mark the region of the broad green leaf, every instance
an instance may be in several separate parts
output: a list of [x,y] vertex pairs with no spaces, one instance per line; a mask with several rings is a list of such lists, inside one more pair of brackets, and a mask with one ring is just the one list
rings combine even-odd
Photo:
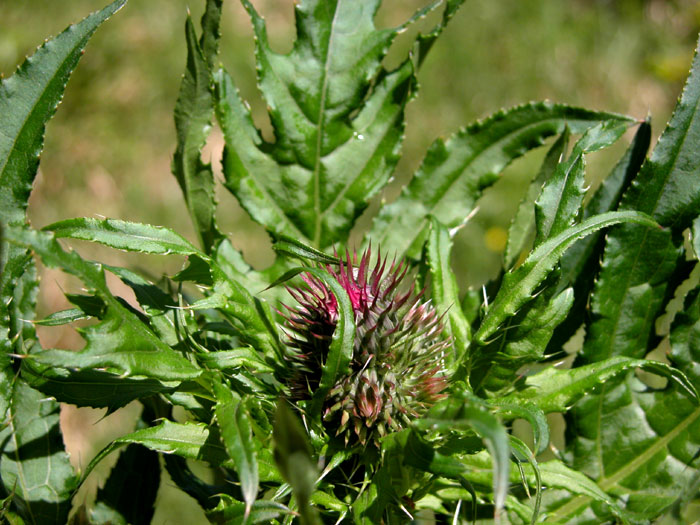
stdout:
[[[24,223],[27,203],[38,165],[46,122],[53,116],[71,74],[77,64],[88,41],[99,25],[123,6],[126,0],[117,0],[101,11],[93,14],[40,47],[32,57],[28,58],[12,77],[0,83],[0,113],[3,117],[0,127],[0,223]],[[66,487],[70,485],[73,474],[62,450],[62,444],[56,436],[42,431],[53,430],[53,426],[40,429],[29,425],[20,429],[7,446],[19,446],[18,439],[44,441],[46,454],[27,461],[27,472],[19,459],[3,461],[3,480],[7,483],[15,476],[19,476],[19,501],[25,499],[23,515],[28,523],[64,523],[70,506]],[[3,238],[0,244],[1,259],[0,296],[0,339],[2,347],[0,390],[0,410],[4,418],[10,402],[12,372],[7,355],[14,348],[14,353],[25,354],[25,338],[34,337],[31,325],[25,321],[33,319],[33,298],[37,284],[34,265],[26,248],[7,245]],[[37,397],[37,392],[19,382],[15,389],[29,399],[13,401],[15,417],[25,425],[33,415],[24,404]],[[53,425],[55,405],[44,403],[48,425]],[[48,484],[33,484],[34,479],[44,481],[47,473],[52,477]],[[27,300],[32,308],[26,310]]]
[[[249,1],[244,2],[251,17],[256,38],[256,54],[259,87],[266,102],[275,136],[274,144],[264,142],[227,74],[221,71],[215,73],[217,116],[226,140],[223,164],[226,184],[253,218],[273,232],[284,233],[321,249],[346,239],[350,229],[373,195],[387,183],[397,163],[403,137],[404,108],[416,90],[413,62],[409,57],[393,71],[383,69],[382,62],[395,36],[407,27],[376,30],[373,19],[379,5],[379,0],[337,1],[302,0],[296,7],[297,37],[290,52],[283,55],[270,50],[265,23]],[[433,32],[437,36],[460,2],[451,1],[446,14]],[[409,23],[423,15],[427,10],[421,10]]]
[[317,490],[311,494],[311,501],[314,505],[319,506],[342,515],[349,513],[349,506],[345,503],[329,493],[321,490]]
[[256,500],[259,486],[259,480],[256,453],[256,448],[253,438],[250,419],[245,406],[245,400],[230,390],[227,386],[215,383],[215,392],[217,399],[215,413],[223,443],[229,456],[234,461],[241,485],[241,490],[246,506],[246,515],[250,513],[252,506]]
[[[593,293],[591,305],[594,320],[587,328],[587,338],[583,353],[586,362],[596,361],[614,355],[643,356],[646,352],[654,322],[664,305],[664,295],[681,256],[679,239],[665,232],[659,232],[633,226],[615,229],[608,237],[600,275]],[[700,118],[695,114],[700,101],[700,59],[696,53],[689,78],[671,119],[648,160],[623,197],[620,209],[635,209],[650,215],[660,224],[678,232],[690,226],[700,207],[700,172],[691,168],[700,162],[700,150],[696,147],[694,138],[700,133]]]
[[559,165],[563,155],[567,150],[570,132],[567,126],[548,151],[540,169],[535,178],[530,184],[526,194],[521,201],[509,228],[507,242],[504,257],[504,269],[510,269],[517,263],[520,256],[529,241],[534,230],[535,212],[535,202],[541,191],[545,181],[549,180]]
[[90,15],[78,24],[69,26],[64,32],[44,44],[20,66],[14,75],[0,83],[0,114],[2,118],[0,125],[0,223],[24,222],[27,203],[43,146],[43,137],[46,122],[52,117],[60,101],[69,78],[76,66],[88,41],[100,24],[121,8],[127,0],[116,0],[102,10]]
[[277,404],[273,429],[273,434],[275,445],[274,453],[275,461],[282,475],[291,487],[299,509],[302,524],[317,525],[320,521],[317,511],[310,505],[310,499],[315,486],[318,475],[315,464],[311,456],[311,452],[306,433],[297,418],[288,406],[286,400],[280,400]]
[[217,246],[214,258],[224,274],[230,279],[238,282],[253,294],[260,292],[266,288],[270,283],[261,273],[254,270],[244,259],[240,251],[236,250],[228,239],[223,239]]
[[205,423],[176,423],[164,419],[159,425],[139,430],[119,438],[115,440],[99,452],[90,462],[81,476],[81,484],[99,462],[115,450],[130,444],[140,444],[152,450],[165,454],[174,454],[183,458],[204,461],[216,466],[222,465],[233,469],[233,463],[228,457],[224,447],[219,441],[217,436]]
[[[652,520],[669,508],[699,470],[697,451],[700,445],[700,408],[675,389],[644,393],[645,385],[631,375],[624,375],[618,380],[605,383],[597,395],[587,396],[577,403],[575,417],[567,418],[567,428],[577,438],[569,444],[569,456],[573,468],[593,479],[602,490],[621,497],[627,511],[634,513],[638,520]],[[605,522],[613,517],[605,510],[592,506],[589,497],[579,496],[568,498],[561,494],[557,499],[555,512],[551,514],[553,522],[566,522],[579,515],[598,522]]]
[[629,126],[630,122],[615,120],[602,122],[588,129],[574,146],[570,155],[566,162],[562,162],[558,165],[550,179],[546,181],[536,202],[536,215],[537,233],[534,244],[535,248],[548,239],[557,235],[565,230],[573,224],[579,216],[586,190],[584,186],[585,164],[584,155],[602,149],[617,141]]
[[602,228],[623,222],[632,222],[651,228],[658,229],[658,225],[644,214],[632,211],[624,212],[611,212],[595,216],[569,228],[543,243],[531,253],[525,261],[517,268],[508,272],[504,277],[501,287],[474,337],[477,342],[484,344],[495,332],[505,319],[513,315],[527,302],[532,299],[532,294],[559,261],[565,251],[577,240]]
[[372,476],[366,476],[359,493],[352,504],[353,522],[364,525],[372,525],[383,521],[398,522],[405,521],[406,516],[397,504],[406,495],[412,484],[411,469],[427,472],[431,472],[433,468],[440,469],[449,469],[449,476],[458,476],[465,469],[458,461],[438,454],[435,449],[418,436],[413,429],[405,429],[401,431],[389,433],[381,442],[381,460]]
[[467,218],[485,189],[493,184],[506,166],[532,148],[540,146],[545,138],[562,132],[567,125],[576,134],[604,120],[630,121],[626,117],[548,103],[536,103],[517,107],[497,113],[456,133],[446,142],[440,138],[431,145],[419,169],[396,201],[382,208],[366,237],[389,253],[396,253],[397,257],[418,255],[424,240],[430,214],[450,229],[462,224]]
[[241,253],[232,246],[228,239],[224,239],[217,246],[214,258],[219,268],[229,279],[237,282],[252,294],[263,299],[270,304],[278,305],[288,298],[286,290],[282,288],[269,288],[270,284],[278,276],[283,273],[291,267],[290,261],[283,257],[277,257],[272,265],[260,272],[253,269],[244,259]]
[[[588,299],[598,273],[605,243],[602,237],[602,232],[597,232],[574,244],[564,255],[560,262],[561,273],[558,287],[574,286],[574,303],[565,321],[555,330],[548,348],[548,353],[557,353],[583,323],[588,305]],[[630,146],[610,174],[602,183],[584,209],[583,214],[584,219],[616,209],[624,191],[626,190],[645,160],[651,137],[651,124],[648,120],[641,123]]]
[[30,247],[41,257],[44,264],[51,267],[57,267],[80,278],[105,303],[107,310],[100,323],[83,329],[87,344],[84,349],[78,352],[63,350],[45,350],[32,353],[32,358],[43,364],[57,367],[83,369],[110,368],[114,371],[131,376],[142,376],[165,381],[189,379],[199,376],[200,370],[181,355],[161,341],[141,320],[135,313],[123,305],[110,291],[106,283],[103,269],[98,265],[84,261],[76,252],[65,252],[51,234],[18,228],[8,229],[12,240]]
[[478,404],[474,403],[474,398],[467,395],[454,394],[449,398],[439,402],[429,410],[426,415],[414,423],[415,428],[426,430],[462,430],[473,429],[483,438],[493,459],[493,482],[495,513],[496,518],[503,509],[508,488],[508,480],[510,465],[510,449],[505,429],[495,416]]
[[[419,68],[422,63],[435,42],[454,15],[464,2],[464,0],[446,0],[442,18],[442,23],[436,26],[433,30],[426,34],[419,35],[416,39],[413,52],[415,61]],[[412,19],[416,19],[444,2],[439,0],[432,3],[425,7],[422,11],[418,11]]]
[[57,222],[43,228],[43,230],[54,232],[54,238],[69,238],[85,240],[100,243],[115,248],[123,250],[154,254],[198,255],[202,253],[185,239],[178,234],[167,228],[112,219],[75,218]]
[[157,453],[144,447],[131,444],[121,453],[118,460],[102,488],[98,489],[95,504],[90,516],[90,522],[94,524],[129,525],[150,525],[154,512],[154,506],[160,482],[160,466]]
[[159,340],[133,313],[123,307],[122,312],[110,308],[106,316],[99,324],[80,329],[87,342],[86,346],[79,352],[69,350],[53,349],[32,352],[30,359],[48,366],[80,369],[84,370],[105,368],[112,372],[166,381],[174,381],[195,378],[201,371],[179,354]]
[[22,377],[29,385],[47,395],[55,398],[59,401],[82,407],[107,408],[110,413],[136,399],[140,399],[161,393],[171,392],[178,386],[178,382],[162,382],[155,379],[147,378],[142,379],[129,377],[94,369],[77,370],[54,365],[50,366],[34,362],[30,356],[22,364]]
[[314,154],[320,157],[311,167],[305,164],[277,164],[278,160],[265,153],[265,146],[250,123],[246,108],[238,97],[229,76],[222,71],[215,74],[218,102],[216,112],[226,140],[223,165],[226,187],[233,192],[253,219],[272,231],[296,237],[305,242],[323,248],[330,246],[337,239],[344,240],[355,220],[364,210],[370,197],[386,184],[398,160],[398,148],[402,139],[402,128],[395,125],[398,119],[403,119],[403,108],[410,93],[413,80],[412,69],[408,61],[401,69],[384,77],[375,89],[375,95],[367,101],[367,106],[355,118],[342,143],[328,145]]
[[[687,84],[670,121],[648,160],[622,199],[620,209],[636,209],[650,214],[661,224],[670,228],[670,232],[660,232],[627,226],[616,229],[608,235],[600,273],[591,298],[591,323],[586,327],[587,335],[579,363],[596,362],[616,355],[641,357],[657,345],[658,338],[654,330],[657,318],[662,314],[676,287],[688,274],[681,233],[697,217],[700,195],[700,172],[693,168],[698,162],[700,154],[696,145],[700,124],[696,111],[700,100],[700,59],[696,53]],[[574,467],[596,479],[602,487],[612,487],[625,496],[626,508],[646,519],[653,519],[670,506],[697,469],[697,464],[687,447],[698,447],[696,436],[700,434],[697,407],[676,391],[643,392],[645,386],[632,376],[602,385],[597,395],[580,400],[566,424],[578,433],[570,443],[569,450]],[[574,498],[558,511],[561,518],[583,512],[588,506],[585,500]],[[601,421],[623,421],[628,432],[614,432],[613,427],[599,426]],[[605,519],[604,513],[597,513],[595,519]]]
[[680,238],[671,231],[640,227],[636,225],[622,225],[607,235],[599,274],[590,297],[590,315],[586,324],[586,338],[577,362],[589,363],[620,355],[641,358],[658,343],[654,330],[655,319],[663,312],[664,306],[677,286],[687,278],[690,269],[682,263],[684,258]]
[[460,457],[455,457],[441,453],[433,446],[420,437],[415,431],[406,430],[396,433],[389,434],[384,443],[385,449],[388,445],[398,448],[403,462],[407,465],[415,468],[441,477],[460,480],[468,467],[463,464]]
[[695,168],[700,160],[700,152],[696,146],[700,128],[700,116],[696,113],[700,102],[700,57],[697,49],[685,87],[668,124],[653,150],[651,157],[645,162],[630,189],[624,196],[622,206],[627,209],[636,209],[649,214],[663,226],[668,226],[677,231],[687,228],[698,214],[700,207],[700,172]]
[[623,357],[615,357],[604,361],[571,369],[558,369],[551,367],[527,377],[522,385],[518,386],[515,392],[494,401],[496,403],[530,404],[547,413],[556,412],[565,412],[577,401],[616,376],[630,369],[642,369],[666,378],[676,383],[684,392],[690,403],[698,403],[698,391],[681,371],[661,362]]
[[0,432],[1,453],[0,470],[4,495],[12,494],[13,507],[26,523],[34,525],[54,524],[61,525],[66,524],[71,505],[70,501],[77,484],[77,480],[64,449],[59,424],[59,405],[20,380],[15,380],[7,424]]
[[206,10],[202,22],[203,33],[200,42],[197,41],[195,30],[191,19],[188,15],[185,31],[188,53],[186,69],[181,83],[179,96],[175,108],[175,123],[177,135],[177,148],[173,157],[172,170],[182,190],[196,231],[204,251],[210,253],[215,243],[221,236],[216,224],[215,213],[216,206],[214,177],[211,165],[202,161],[201,152],[211,129],[211,123],[214,112],[214,104],[211,90],[212,80],[211,72],[215,66],[214,62],[218,54],[219,26],[222,0],[208,0]]
[[192,255],[187,258],[187,266],[173,276],[172,280],[176,282],[181,282],[190,281],[205,287],[209,287],[214,284],[212,272],[214,270],[212,261],[198,255]]
[[[456,278],[450,266],[450,257],[452,242],[448,230],[433,218],[427,248],[428,262],[430,266],[431,286],[431,297],[438,312],[446,312],[447,320],[447,333],[452,339],[451,346],[454,350],[447,361],[449,370],[455,371],[462,365],[468,350],[471,334],[471,328],[461,309]],[[456,381],[462,377],[451,375]]]

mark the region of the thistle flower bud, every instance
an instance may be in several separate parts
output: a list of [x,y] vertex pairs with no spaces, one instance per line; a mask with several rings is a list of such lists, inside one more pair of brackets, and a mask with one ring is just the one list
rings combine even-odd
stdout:
[[[352,304],[356,329],[353,357],[347,374],[339,378],[328,394],[323,406],[323,424],[330,434],[342,437],[347,445],[368,444],[378,445],[379,439],[389,432],[401,430],[443,396],[442,392],[447,384],[443,363],[444,352],[449,342],[442,334],[443,327],[442,318],[429,303],[421,301],[423,293],[415,293],[413,285],[407,291],[399,291],[408,268],[404,262],[386,267],[387,260],[379,255],[374,267],[370,267],[370,252],[369,248],[357,263],[357,253],[351,261],[350,255],[336,267],[326,266],[327,270],[346,291]],[[287,306],[286,329],[289,338],[288,343],[295,351],[290,363],[292,368],[290,386],[291,397],[296,400],[310,399],[318,387],[339,314],[336,298],[323,282],[309,274],[303,274],[304,285],[288,289],[299,305],[295,307]]]

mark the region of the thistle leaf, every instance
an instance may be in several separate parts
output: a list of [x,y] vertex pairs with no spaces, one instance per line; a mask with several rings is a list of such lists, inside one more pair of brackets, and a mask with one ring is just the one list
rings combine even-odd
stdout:
[[30,356],[22,363],[22,377],[29,385],[47,395],[55,398],[59,401],[81,407],[107,408],[108,414],[136,399],[141,399],[161,393],[172,392],[180,384],[176,382],[163,382],[150,378],[131,378],[100,370],[86,368],[82,370],[62,367],[58,365],[47,365],[34,361]]
[[78,24],[69,26],[64,32],[44,44],[20,66],[14,75],[0,83],[0,112],[3,116],[0,126],[0,222],[5,224],[24,222],[27,204],[32,185],[38,166],[40,153],[42,149],[45,124],[53,115],[62,98],[65,87],[82,54],[84,48],[100,24],[124,6],[127,0],[116,0],[100,11],[92,14]]
[[531,519],[531,524],[535,524],[539,516],[542,494],[542,485],[541,472],[537,461],[534,455],[524,442],[514,436],[510,435],[509,437],[511,449],[521,471],[521,481],[526,488],[528,485],[524,470],[521,462],[526,461],[534,474],[535,482],[535,499],[533,511]]
[[[38,285],[35,266],[29,251],[24,247],[8,244],[4,236],[5,232],[0,230],[0,416],[4,422],[9,409],[9,417],[3,430],[3,460],[0,471],[6,494],[13,494],[13,508],[26,523],[65,523],[70,509],[70,498],[74,482],[74,476],[58,432],[58,404],[41,400],[41,395],[20,380],[14,380],[9,354],[24,354],[36,338],[33,326],[29,322],[34,316],[34,303]],[[69,77],[76,66],[88,41],[99,25],[122,7],[126,0],[116,0],[102,10],[91,15],[44,44],[8,79],[0,80],[0,229],[11,223],[25,223],[27,203],[38,166],[46,123],[53,115],[61,99]],[[37,444],[41,451],[29,457],[25,444]],[[36,419],[38,409],[43,418]]]
[[611,212],[592,217],[576,225],[571,227],[545,242],[532,252],[521,266],[508,272],[504,277],[501,287],[474,337],[477,342],[484,344],[494,333],[504,320],[513,315],[527,302],[532,299],[532,294],[559,261],[565,251],[577,240],[602,228],[623,222],[631,222],[658,229],[658,225],[644,214],[632,211],[624,212]]
[[497,408],[497,413],[503,420],[509,420],[519,418],[526,420],[532,428],[535,448],[534,453],[538,455],[545,451],[549,443],[550,435],[550,429],[544,411],[532,404],[510,404],[499,399],[491,399],[488,404]]
[[134,376],[142,376],[165,381],[190,379],[199,375],[201,371],[154,335],[135,313],[123,305],[111,292],[107,286],[102,267],[85,261],[75,252],[65,252],[51,234],[19,228],[7,229],[8,239],[32,248],[47,266],[58,267],[80,278],[106,304],[106,311],[100,323],[86,328],[84,332],[87,340],[87,346],[80,352],[61,350],[45,350],[32,353],[32,359],[49,366],[82,369],[107,368],[114,372]]
[[[700,173],[691,167],[700,161],[694,138],[700,131],[697,108],[700,103],[700,58],[696,52],[688,81],[671,119],[650,157],[622,199],[620,209],[636,209],[648,213],[671,230],[660,232],[626,225],[608,234],[600,273],[591,298],[592,321],[586,326],[587,336],[578,363],[593,363],[615,356],[642,357],[659,342],[654,328],[677,286],[690,273],[683,252],[682,231],[691,225],[698,213],[700,194]],[[670,506],[697,472],[697,459],[688,450],[698,446],[697,440],[700,411],[675,388],[661,392],[646,391],[645,385],[631,375],[602,385],[597,395],[587,397],[579,402],[568,419],[567,426],[578,433],[569,446],[574,467],[596,479],[602,488],[617,486],[626,495],[627,509],[635,512],[643,519],[653,519]],[[585,499],[573,498],[557,512],[561,519],[581,512],[589,505]],[[630,421],[629,432],[619,433],[597,423],[606,420]],[[681,370],[693,376],[687,360],[679,362]],[[591,518],[604,521],[606,515],[600,511]]]
[[255,501],[249,511],[245,503],[236,500],[225,494],[221,494],[218,505],[207,512],[207,516],[213,523],[225,523],[233,525],[241,525],[262,523],[265,524],[274,523],[282,515],[292,515],[292,511],[285,506],[277,502],[261,500]]
[[[450,266],[450,257],[452,242],[448,230],[436,220],[432,219],[431,230],[427,247],[427,254],[430,267],[432,300],[438,312],[447,312],[447,332],[452,338],[451,346],[454,350],[449,359],[448,368],[455,371],[463,364],[468,350],[471,334],[471,328],[461,309],[456,278]],[[454,381],[462,378],[450,374]]]
[[180,93],[175,108],[175,122],[177,134],[177,148],[173,157],[172,170],[182,190],[196,231],[204,251],[210,253],[214,245],[222,236],[217,227],[215,217],[215,183],[211,164],[202,162],[201,151],[211,130],[211,122],[214,112],[214,107],[211,89],[212,83],[211,73],[218,53],[219,27],[222,0],[208,0],[206,10],[202,20],[203,32],[200,43],[197,40],[193,23],[188,15],[185,32],[188,52],[187,65],[180,88]]
[[[561,497],[562,491],[575,494],[586,500],[590,506],[591,500],[603,503],[609,508],[613,510],[612,516],[622,517],[625,513],[617,504],[615,499],[585,475],[569,467],[560,460],[551,460],[546,462],[538,462],[538,467],[540,472],[541,482],[547,489],[543,495],[543,501],[545,509],[542,513],[547,522],[557,523],[557,516],[548,511],[551,498],[553,507],[560,502],[557,498]],[[492,459],[485,451],[476,454],[464,455],[460,459],[465,469],[465,479],[474,484],[486,485],[492,483]],[[523,474],[529,486],[535,488],[537,484],[537,477],[532,465],[524,464],[519,467],[511,463],[509,478],[511,483],[518,484],[522,482]]]
[[90,317],[82,309],[76,308],[72,308],[53,313],[41,320],[35,320],[33,321],[35,325],[44,326],[59,326],[71,323],[80,320],[86,319]]
[[[594,320],[587,328],[587,337],[582,356],[585,362],[593,362],[614,355],[642,356],[653,342],[651,331],[656,317],[661,313],[668,284],[677,280],[671,277],[679,266],[682,255],[680,239],[667,232],[660,232],[634,226],[617,229],[608,237],[600,275],[592,295],[591,308]],[[700,118],[695,113],[700,101],[700,59],[696,53],[691,72],[682,96],[669,123],[648,160],[623,198],[619,209],[635,209],[649,214],[663,226],[668,226],[676,233],[691,225],[700,208],[700,173],[687,168],[700,163],[700,154],[691,141],[683,138],[700,134]]]
[[[676,387],[659,392],[643,392],[646,386],[632,375],[624,375],[616,380],[605,383],[596,394],[581,399],[576,406],[574,416],[567,420],[567,428],[577,436],[570,443],[572,467],[593,479],[603,491],[625,494],[626,509],[636,515],[637,519],[653,519],[670,507],[698,472],[697,450],[700,445],[700,408]],[[610,513],[591,507],[589,498],[582,496],[567,498],[560,494],[556,505],[557,509],[551,519],[555,521],[566,521],[586,511],[589,519],[604,521],[611,518]],[[601,424],[606,421],[625,421],[630,433],[620,432],[618,426]]]
[[[561,347],[569,340],[583,323],[588,306],[589,297],[599,270],[604,246],[601,231],[582,239],[571,247],[563,256],[560,263],[561,272],[559,282],[559,288],[566,286],[574,286],[574,303],[566,319],[555,331],[547,349],[547,353],[554,354],[561,351]],[[599,187],[583,210],[583,219],[616,209],[623,194],[639,170],[646,157],[651,138],[651,126],[648,120],[641,123],[632,143],[623,156]]]
[[246,514],[249,513],[257,497],[259,481],[255,442],[253,437],[250,419],[245,404],[245,398],[241,398],[226,386],[215,381],[214,388],[217,399],[215,413],[223,443],[229,456],[233,459],[240,480],[243,497],[246,504]]
[[559,165],[562,158],[567,149],[570,133],[567,125],[564,130],[551,147],[548,152],[535,178],[530,184],[526,194],[521,201],[509,228],[507,242],[504,257],[504,269],[511,269],[517,261],[525,247],[534,229],[535,211],[535,202],[541,191],[545,181],[550,179]]
[[153,330],[163,342],[170,346],[176,346],[180,340],[176,329],[175,312],[176,302],[172,297],[155,285],[134,272],[124,268],[104,265],[106,269],[118,277],[128,286],[132,289]]
[[323,252],[305,244],[298,240],[283,234],[273,234],[275,241],[272,247],[276,252],[287,256],[299,258],[305,261],[310,261],[325,264],[338,264],[342,261],[337,257],[328,255]]
[[585,192],[584,183],[585,166],[584,155],[594,152],[609,146],[619,139],[629,126],[629,122],[614,120],[602,122],[588,129],[574,146],[568,160],[559,164],[551,178],[546,182],[536,203],[537,234],[534,244],[535,248],[546,240],[557,235],[573,224],[579,216]]
[[181,236],[168,228],[113,219],[74,218],[57,222],[43,228],[43,230],[53,232],[55,238],[71,238],[100,243],[113,248],[129,251],[154,254],[204,255],[198,249]]
[[119,438],[115,440],[99,452],[91,461],[82,474],[80,482],[82,484],[95,467],[108,455],[118,449],[130,444],[140,444],[152,450],[165,454],[174,454],[186,459],[193,459],[205,461],[217,466],[222,465],[228,468],[234,468],[233,463],[228,457],[225,448],[218,440],[216,434],[212,433],[207,425],[200,423],[175,423],[164,419],[159,425],[139,430]]
[[406,254],[416,258],[424,242],[430,214],[450,229],[458,226],[466,220],[485,189],[494,183],[504,168],[514,160],[535,147],[540,146],[545,138],[562,132],[567,125],[575,133],[579,133],[601,121],[610,120],[629,122],[629,118],[618,115],[600,113],[549,103],[540,103],[521,106],[497,113],[458,132],[445,142],[440,138],[430,146],[421,166],[396,201],[382,208],[366,238],[379,245],[389,253],[396,253],[399,258]]
[[[597,396],[588,396],[578,404],[569,422],[578,435],[572,442],[571,449],[575,467],[595,479],[604,490],[613,489],[629,494],[626,509],[636,512],[640,519],[656,517],[670,507],[676,499],[693,481],[700,467],[696,453],[700,444],[700,408],[675,385],[662,391],[644,391],[644,386],[634,377],[627,376],[624,381],[607,382]],[[699,316],[697,288],[688,295],[684,309],[673,322],[671,333],[671,359],[688,378],[691,386],[698,386],[697,361],[690,338],[697,328]],[[590,504],[586,498],[576,497],[569,500],[556,513],[562,519],[582,512]],[[614,420],[623,420],[628,423],[629,433],[620,433],[599,423],[601,414]],[[605,513],[599,512],[590,516],[595,519],[605,519]]]
[[[4,421],[11,402],[15,372],[12,366],[10,354],[23,355],[33,345],[37,338],[34,326],[31,322],[35,316],[36,298],[38,291],[38,282],[36,266],[29,250],[22,246],[10,244],[3,235],[0,239],[0,418]],[[6,233],[0,230],[0,234]]]
[[677,384],[692,403],[698,404],[698,391],[683,372],[664,363],[650,360],[615,357],[604,361],[571,369],[558,369],[550,367],[536,374],[527,377],[522,385],[518,386],[516,392],[495,400],[496,404],[508,403],[519,404],[528,403],[547,413],[556,412],[565,412],[578,400],[614,377],[630,369],[642,369],[666,378]]
[[59,426],[59,405],[18,379],[14,384],[8,420],[0,432],[0,452],[3,458],[0,464],[0,474],[5,494],[12,494],[13,506],[25,522],[34,525],[52,524],[61,525],[66,523],[71,506],[70,500],[77,484],[77,479],[64,448]]
[[474,398],[467,395],[454,395],[449,398],[438,403],[430,409],[426,416],[416,421],[414,425],[417,429],[452,430],[458,429],[465,430],[470,428],[476,431],[484,440],[492,458],[493,466],[493,487],[496,519],[504,506],[507,492],[510,466],[510,449],[507,434],[504,427],[496,417],[479,405],[474,403]]
[[[394,71],[386,71],[381,65],[392,41],[408,24],[392,29],[375,29],[373,18],[379,6],[379,0],[333,1],[305,0],[296,5],[297,37],[291,51],[286,56],[270,50],[265,23],[248,0],[243,3],[250,14],[256,38],[256,54],[259,87],[266,102],[275,136],[274,144],[263,141],[229,76],[222,71],[215,73],[217,116],[226,141],[223,164],[226,187],[235,195],[254,220],[276,233],[284,233],[321,250],[346,239],[350,229],[369,201],[388,181],[397,163],[403,138],[404,108],[416,91],[413,60],[407,57]],[[423,56],[461,2],[451,1],[441,21],[429,36],[418,38]],[[430,8],[418,12],[408,23],[422,17]]]
[[555,328],[564,320],[569,312],[574,300],[573,290],[569,288],[556,295],[554,286],[550,285],[507,321],[507,326],[498,338],[482,349],[471,365],[472,371],[470,382],[475,391],[487,393],[491,395],[503,389],[508,389],[516,380],[520,370],[523,366],[535,364],[544,357],[544,352]]
[[314,268],[304,268],[306,272],[323,281],[325,285],[329,287],[338,302],[339,314],[337,322],[318,388],[313,394],[312,405],[310,412],[311,418],[320,418],[321,407],[329,391],[335,384],[338,377],[346,373],[353,354],[355,335],[355,324],[353,307],[346,291],[341,284],[337,281],[326,271]]
[[219,350],[215,352],[203,353],[196,356],[199,362],[208,369],[220,370],[224,371],[246,367],[257,372],[274,372],[274,369],[264,362],[256,351],[249,347],[244,347],[231,350]]

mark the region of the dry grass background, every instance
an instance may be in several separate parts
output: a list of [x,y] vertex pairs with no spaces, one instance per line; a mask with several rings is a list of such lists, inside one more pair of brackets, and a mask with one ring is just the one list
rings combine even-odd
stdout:
[[[700,24],[700,3],[689,0],[467,0],[420,72],[421,93],[408,110],[404,158],[398,166],[396,182],[381,195],[390,200],[415,169],[430,142],[496,110],[530,100],[546,99],[634,115],[641,119],[651,112],[655,138],[663,128],[687,73]],[[178,187],[169,170],[175,138],[172,113],[185,60],[183,29],[188,6],[196,20],[202,15],[203,0],[130,0],[128,5],[96,33],[74,75],[55,118],[48,125],[45,149],[30,206],[30,219],[37,228],[60,219],[77,216],[104,216],[168,226],[194,240]],[[480,211],[458,236],[454,264],[462,283],[481,284],[498,265],[508,221],[543,151],[514,164],[480,204]],[[106,0],[0,0],[0,71],[9,76],[19,62],[49,35],[55,35],[70,23],[103,6]],[[269,133],[264,104],[255,87],[252,33],[247,15],[237,1],[225,2],[221,59],[237,81],[244,97],[250,101],[257,122]],[[75,466],[84,466],[99,449],[134,423],[138,408],[133,406],[103,419],[102,411],[65,408],[62,421]],[[264,267],[272,258],[263,230],[249,220],[233,197],[219,190],[219,223],[254,266]],[[272,43],[276,50],[289,49],[293,38],[292,0],[259,0],[253,2],[266,17]],[[164,480],[154,523],[198,523],[205,519],[194,503]],[[177,258],[148,258],[77,244],[81,252],[110,264],[135,266],[155,276],[176,271],[181,263]],[[81,285],[56,271],[44,271],[40,299],[40,316],[68,306],[62,292],[78,290]],[[378,25],[397,25],[425,2],[421,0],[386,0],[378,16]],[[42,330],[42,344],[52,347],[79,347],[81,340],[73,330]],[[592,156],[589,170],[593,185],[625,144],[617,149]],[[222,138],[215,128],[206,153],[217,170]],[[75,502],[88,501],[101,477],[109,471],[105,464]]]

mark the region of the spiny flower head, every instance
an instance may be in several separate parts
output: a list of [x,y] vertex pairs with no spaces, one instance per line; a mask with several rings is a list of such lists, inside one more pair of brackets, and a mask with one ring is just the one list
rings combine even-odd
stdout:
[[[348,373],[336,380],[323,405],[324,424],[329,433],[342,437],[346,444],[378,444],[378,440],[389,432],[401,430],[440,398],[447,384],[443,364],[443,354],[449,342],[442,334],[442,318],[429,303],[421,301],[422,293],[414,293],[414,286],[400,292],[400,285],[409,268],[403,262],[386,267],[387,260],[379,255],[374,266],[370,266],[370,252],[369,248],[358,263],[356,253],[351,260],[349,253],[337,266],[326,266],[326,270],[346,291],[352,305],[356,330],[353,354]],[[287,289],[298,302],[298,307],[287,307],[286,325],[290,346],[296,350],[290,361],[293,369],[290,387],[292,398],[297,400],[310,399],[319,384],[339,315],[338,303],[334,295],[322,281],[309,274],[303,274],[303,286]]]

